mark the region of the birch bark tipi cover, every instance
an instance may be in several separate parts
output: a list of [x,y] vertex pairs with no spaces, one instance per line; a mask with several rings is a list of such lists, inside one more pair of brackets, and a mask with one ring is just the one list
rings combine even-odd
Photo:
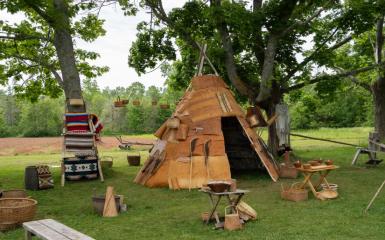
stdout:
[[231,180],[231,172],[238,170],[255,170],[258,175],[258,169],[266,169],[273,181],[277,181],[279,176],[278,167],[262,139],[249,125],[246,120],[244,111],[237,103],[229,88],[220,77],[213,75],[195,76],[191,82],[191,86],[185,93],[172,116],[154,134],[159,138],[150,152],[149,157],[135,178],[135,182],[150,187],[168,187],[172,189],[193,188],[200,188],[210,180]]

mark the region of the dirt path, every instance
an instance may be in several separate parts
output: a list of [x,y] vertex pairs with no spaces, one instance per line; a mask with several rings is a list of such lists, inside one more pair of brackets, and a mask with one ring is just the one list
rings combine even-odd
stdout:
[[[62,146],[62,137],[44,137],[42,138],[0,138],[0,156],[12,155],[19,154],[42,153],[56,153],[61,152]],[[113,149],[117,149],[119,144],[118,140],[114,137],[102,137],[102,142],[98,144],[98,145],[101,150],[106,149],[104,150]],[[135,141],[135,142],[151,144],[155,141],[153,139],[134,137],[124,137],[124,140]]]

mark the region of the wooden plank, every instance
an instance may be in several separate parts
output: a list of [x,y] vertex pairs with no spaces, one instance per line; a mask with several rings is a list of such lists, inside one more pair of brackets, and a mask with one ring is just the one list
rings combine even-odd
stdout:
[[94,240],[94,238],[92,238],[65,225],[52,219],[45,219],[38,221],[42,224],[50,228],[55,230],[57,232],[72,240]]
[[66,237],[59,233],[44,225],[38,221],[32,221],[34,222],[29,222],[23,223],[23,225],[24,229],[25,229],[41,239],[48,240],[71,240],[70,238]]
[[304,172],[315,172],[327,170],[333,170],[339,168],[338,166],[334,165],[322,165],[318,166],[311,166],[311,168],[309,169],[299,168],[295,168],[298,170]]

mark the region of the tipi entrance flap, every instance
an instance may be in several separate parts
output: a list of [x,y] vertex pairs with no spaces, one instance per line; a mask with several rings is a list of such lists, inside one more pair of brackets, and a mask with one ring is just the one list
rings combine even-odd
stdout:
[[244,131],[244,134],[247,136],[259,157],[259,158],[265,167],[273,181],[276,182],[279,178],[279,172],[278,167],[271,155],[268,151],[264,144],[262,139],[255,133],[253,129],[249,128],[246,129],[247,123],[248,122],[243,122],[238,116],[237,118]]

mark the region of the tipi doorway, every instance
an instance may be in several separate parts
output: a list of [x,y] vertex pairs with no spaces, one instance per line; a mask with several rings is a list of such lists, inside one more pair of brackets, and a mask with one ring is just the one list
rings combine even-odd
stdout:
[[264,169],[261,162],[255,151],[251,146],[250,140],[245,136],[244,131],[237,118],[235,117],[222,117],[221,120],[222,130],[224,137],[225,146],[225,150],[229,160],[231,172],[249,171],[251,170]]

